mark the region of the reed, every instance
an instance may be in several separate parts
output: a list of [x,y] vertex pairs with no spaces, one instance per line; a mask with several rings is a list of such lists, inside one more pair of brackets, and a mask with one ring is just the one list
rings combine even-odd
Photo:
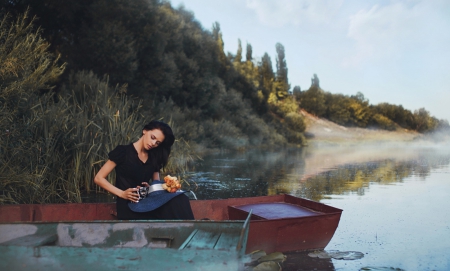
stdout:
[[[107,76],[101,81],[91,72],[82,71],[71,75],[67,86],[63,86],[56,103],[51,95],[42,95],[33,106],[32,117],[28,118],[26,125],[31,127],[22,131],[29,136],[29,144],[18,142],[16,137],[9,137],[10,141],[16,147],[10,148],[11,156],[9,161],[5,160],[0,170],[9,174],[0,188],[3,192],[0,203],[37,203],[60,202],[81,202],[81,192],[105,192],[93,183],[94,176],[107,159],[107,154],[118,145],[127,144],[139,138],[143,124],[156,117],[147,113],[145,117],[140,113],[141,102],[125,95],[126,86],[110,87]],[[181,138],[176,140],[169,164],[165,169],[165,173],[173,172],[179,175],[187,172],[189,163],[195,159],[192,149],[187,141]],[[114,185],[115,177],[114,172],[109,177],[109,181]],[[169,122],[176,134],[176,123]],[[32,148],[27,148],[31,144]]]

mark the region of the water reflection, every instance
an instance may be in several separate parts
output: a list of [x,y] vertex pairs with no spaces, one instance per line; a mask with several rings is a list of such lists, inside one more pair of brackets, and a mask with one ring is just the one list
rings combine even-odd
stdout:
[[343,195],[349,193],[363,195],[371,183],[385,184],[402,182],[404,178],[415,175],[425,179],[433,169],[450,164],[449,153],[432,147],[422,147],[381,145],[379,146],[358,146],[292,149],[272,151],[255,150],[237,153],[231,152],[208,156],[195,165],[195,172],[190,173],[187,179],[196,192],[199,199],[208,199],[270,195],[286,193],[318,201],[331,195]]
[[375,146],[320,147],[271,151],[255,150],[243,153],[224,153],[207,157],[200,163],[196,164],[195,172],[190,175],[188,179],[192,184],[197,184],[197,195],[202,199],[254,196],[286,193],[315,200],[344,210],[337,230],[326,250],[357,251],[366,254],[363,259],[351,261],[311,259],[299,252],[290,254],[283,266],[283,270],[450,270],[450,240],[445,237],[450,236],[450,209],[446,207],[450,193],[450,147],[399,145],[379,145]]
[[197,188],[196,193],[199,199],[212,199],[234,197],[256,196],[283,193],[287,192],[285,189],[277,186],[280,176],[286,176],[293,173],[298,175],[302,170],[302,161],[304,161],[305,149],[292,149],[294,150],[274,151],[253,150],[246,152],[230,152],[204,157],[203,161],[198,161],[194,166],[194,172],[190,173],[187,178],[192,188]]

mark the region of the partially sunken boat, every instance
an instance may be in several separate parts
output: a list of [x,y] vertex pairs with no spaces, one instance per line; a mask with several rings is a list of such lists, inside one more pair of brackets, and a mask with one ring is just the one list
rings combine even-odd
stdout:
[[[324,249],[333,236],[338,226],[342,211],[343,210],[320,203],[288,195],[269,196],[207,200],[192,200],[191,204],[196,220],[207,219],[212,224],[230,220],[244,220],[252,210],[247,244],[245,251],[249,253],[256,250],[263,250],[268,253],[277,252]],[[119,225],[123,223],[129,225],[143,223],[145,222],[116,221],[114,203],[75,203],[73,204],[54,204],[6,205],[0,206],[0,223],[17,222],[50,222],[67,221],[71,222],[82,221],[96,221],[101,220]],[[172,221],[161,221],[157,223],[175,223]],[[189,221],[182,221],[178,223],[192,223]]]
[[248,234],[249,218],[245,221],[103,221],[69,222],[13,222],[0,224],[0,270],[109,270],[239,270],[244,268],[244,253]]

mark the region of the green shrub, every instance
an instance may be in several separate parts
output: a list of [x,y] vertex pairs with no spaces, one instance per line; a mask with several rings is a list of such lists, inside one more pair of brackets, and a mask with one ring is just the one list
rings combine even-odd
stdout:
[[301,132],[300,133],[305,131],[306,127],[304,120],[304,118],[299,114],[295,112],[289,112],[285,117],[285,121],[289,128],[290,129],[297,132]]
[[372,120],[373,124],[377,126],[379,128],[392,131],[396,129],[396,127],[395,123],[388,118],[380,114],[375,114],[374,116],[373,114]]

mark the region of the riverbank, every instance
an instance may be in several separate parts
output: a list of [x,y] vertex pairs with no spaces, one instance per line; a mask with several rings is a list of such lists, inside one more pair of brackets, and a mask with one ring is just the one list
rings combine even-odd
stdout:
[[390,131],[378,129],[372,129],[352,127],[344,127],[328,120],[316,117],[303,110],[300,112],[304,116],[306,125],[305,135],[309,144],[313,143],[317,144],[319,143],[342,144],[372,142],[404,142],[411,141],[423,138],[423,135],[417,132],[404,129],[398,129],[395,131]]

